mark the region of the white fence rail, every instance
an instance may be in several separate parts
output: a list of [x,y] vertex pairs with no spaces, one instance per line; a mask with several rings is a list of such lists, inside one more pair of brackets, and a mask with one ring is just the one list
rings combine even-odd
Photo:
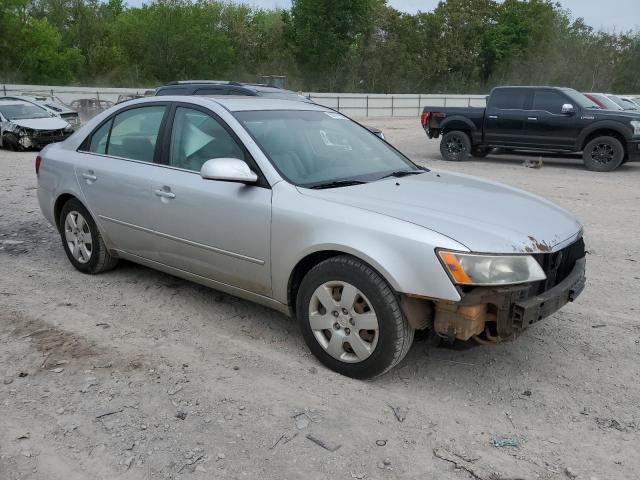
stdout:
[[[484,107],[486,103],[486,95],[444,94],[368,94],[346,93],[320,93],[308,92],[303,94],[317,103],[337,110],[349,116],[356,117],[411,117],[420,115],[424,106],[461,107]],[[0,85],[0,95],[10,95],[33,94],[50,96],[68,105],[76,100],[93,99],[116,103],[121,95],[143,95],[151,89],[139,88],[69,87],[33,85],[8,85]]]
[[[320,93],[308,92],[303,94],[317,103],[337,110],[349,116],[358,117],[399,117],[418,116],[424,106],[476,106],[481,107],[485,105],[485,95],[418,94],[367,94],[345,93]],[[116,103],[121,95],[143,95],[150,89],[140,88],[68,87],[56,86],[30,85],[7,85],[0,85],[0,95],[8,96],[17,95],[38,95],[52,97],[67,105],[77,100],[92,99]]]
[[484,107],[486,103],[486,95],[425,94],[375,94],[325,93],[308,93],[304,94],[317,103],[337,110],[349,116],[358,117],[374,117],[378,116],[391,117],[410,117],[419,116],[425,106],[469,107]]

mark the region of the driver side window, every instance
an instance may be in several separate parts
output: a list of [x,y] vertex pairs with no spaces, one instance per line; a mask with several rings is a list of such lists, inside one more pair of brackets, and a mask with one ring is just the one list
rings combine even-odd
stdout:
[[564,96],[557,92],[548,90],[535,91],[532,110],[537,111],[546,111],[553,114],[561,114],[563,104],[570,103]]
[[177,107],[172,127],[169,164],[174,167],[199,172],[203,164],[208,160],[218,158],[235,158],[247,161],[244,153],[232,137],[215,118],[198,110],[182,107]]

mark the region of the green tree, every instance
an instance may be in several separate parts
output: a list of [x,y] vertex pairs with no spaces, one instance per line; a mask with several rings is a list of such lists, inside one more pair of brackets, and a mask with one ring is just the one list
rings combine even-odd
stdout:
[[304,72],[305,83],[315,89],[325,89],[332,90],[339,85],[340,70],[344,65],[348,55],[355,46],[369,26],[376,0],[293,0],[291,11],[285,13],[284,18],[287,25],[287,35],[294,48],[296,58],[300,67]]

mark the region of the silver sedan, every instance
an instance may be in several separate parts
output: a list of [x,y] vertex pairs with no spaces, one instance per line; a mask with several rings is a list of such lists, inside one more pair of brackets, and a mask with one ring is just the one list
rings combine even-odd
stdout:
[[402,360],[411,346],[417,329],[448,342],[494,343],[514,336],[577,297],[584,287],[585,253],[581,226],[571,215],[548,201],[507,186],[453,173],[432,171],[416,165],[388,143],[339,113],[314,104],[272,99],[181,97],[146,98],[118,105],[97,116],[66,141],[46,147],[37,158],[38,196],[43,215],[60,231],[63,247],[74,268],[93,275],[114,267],[119,259],[126,259],[266,305],[296,318],[309,348],[323,364],[343,374],[361,379],[381,375]]

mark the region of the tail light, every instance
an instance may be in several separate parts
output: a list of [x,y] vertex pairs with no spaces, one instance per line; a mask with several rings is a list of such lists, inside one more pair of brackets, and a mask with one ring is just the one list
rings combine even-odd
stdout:
[[36,158],[35,163],[35,167],[36,175],[39,175],[40,165],[41,167],[42,158],[39,154]]
[[421,123],[424,127],[425,126],[428,124],[430,116],[430,112],[425,111],[425,112],[422,113],[421,118]]

